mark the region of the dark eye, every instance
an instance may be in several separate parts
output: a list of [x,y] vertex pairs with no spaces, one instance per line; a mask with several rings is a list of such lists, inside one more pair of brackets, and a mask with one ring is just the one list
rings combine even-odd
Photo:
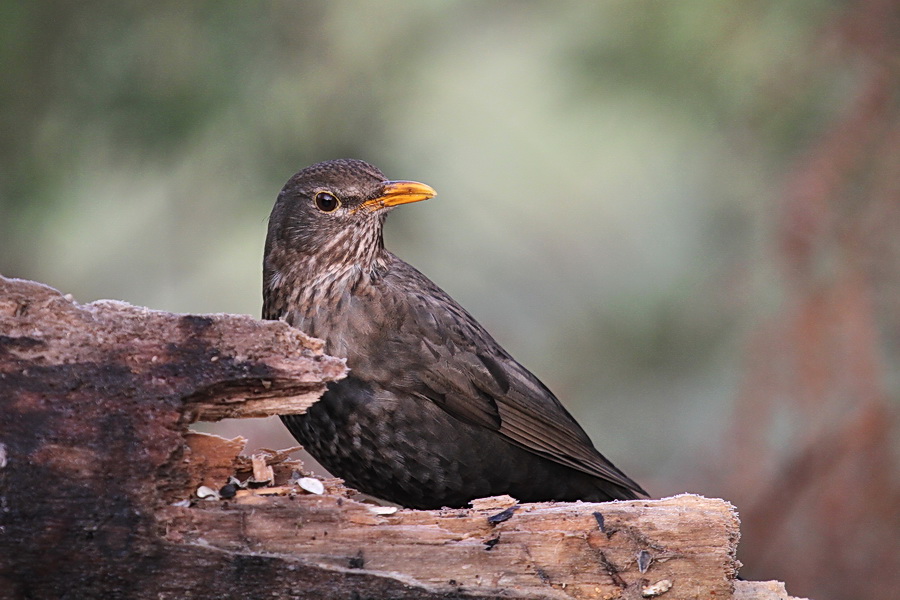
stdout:
[[335,211],[341,204],[340,200],[334,195],[328,192],[318,192],[315,196],[314,201],[316,206],[320,211],[328,213]]

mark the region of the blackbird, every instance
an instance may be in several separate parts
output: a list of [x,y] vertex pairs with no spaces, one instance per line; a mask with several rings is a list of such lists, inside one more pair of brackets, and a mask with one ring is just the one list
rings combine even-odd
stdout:
[[382,229],[387,213],[395,206],[425,200],[437,194],[431,187],[414,181],[388,181],[379,169],[361,160],[343,159],[318,163],[296,173],[281,190],[270,216],[264,258],[263,319],[280,319],[324,341],[327,354],[346,358],[350,375],[329,385],[325,394],[303,415],[281,416],[291,433],[323,466],[361,492],[411,508],[463,507],[474,498],[507,494],[521,501],[603,501],[644,497],[647,493],[595,449],[589,437],[546,386],[511,357],[467,311],[423,274],[384,248]]

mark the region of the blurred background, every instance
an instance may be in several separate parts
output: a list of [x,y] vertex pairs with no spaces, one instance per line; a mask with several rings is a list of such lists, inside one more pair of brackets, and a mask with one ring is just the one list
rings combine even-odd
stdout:
[[[741,573],[748,579],[782,579],[792,594],[824,600],[892,597],[900,585],[900,459],[897,419],[900,381],[900,11],[897,1],[466,2],[7,2],[0,4],[0,274],[43,281],[84,302],[108,297],[167,311],[260,314],[262,249],[268,213],[281,185],[302,166],[336,157],[362,157],[392,177],[424,181],[439,190],[439,198],[393,212],[387,226],[387,244],[464,304],[508,350],[548,384],[589,431],[601,451],[658,497],[687,491],[728,498],[742,513]],[[250,438],[250,448],[294,445],[277,420],[224,422],[206,429]]]

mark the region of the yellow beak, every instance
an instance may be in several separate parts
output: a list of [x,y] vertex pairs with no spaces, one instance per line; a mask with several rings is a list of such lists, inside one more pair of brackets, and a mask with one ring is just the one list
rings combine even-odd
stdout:
[[374,211],[433,198],[437,193],[434,189],[425,184],[412,181],[386,181],[383,185],[382,195],[374,199],[365,202],[359,206],[358,210]]

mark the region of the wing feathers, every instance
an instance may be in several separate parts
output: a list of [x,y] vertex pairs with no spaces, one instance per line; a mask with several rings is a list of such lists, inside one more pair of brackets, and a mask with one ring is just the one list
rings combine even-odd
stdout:
[[410,370],[422,374],[418,382],[411,382],[411,393],[434,402],[451,414],[467,422],[495,430],[517,445],[559,463],[606,480],[621,487],[645,494],[639,486],[620,471],[596,450],[587,435],[556,398],[535,376],[509,356],[475,320],[439,288],[411,267],[405,266],[410,270],[404,276],[420,279],[409,288],[425,285],[432,287],[431,294],[417,296],[417,305],[404,318],[419,322],[414,329],[425,336],[418,341],[424,349],[418,358],[422,362]]

